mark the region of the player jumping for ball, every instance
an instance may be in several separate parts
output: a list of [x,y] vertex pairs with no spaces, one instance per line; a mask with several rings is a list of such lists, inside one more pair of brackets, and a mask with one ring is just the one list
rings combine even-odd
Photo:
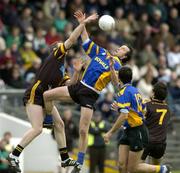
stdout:
[[[79,150],[77,162],[80,164],[74,167],[73,172],[80,172],[84,161],[84,158],[87,147],[88,132],[90,123],[92,118],[94,105],[102,89],[104,89],[111,80],[111,73],[109,64],[110,62],[110,58],[113,58],[115,60],[114,67],[115,71],[118,71],[130,58],[132,51],[128,46],[124,45],[118,48],[117,50],[110,54],[107,50],[95,44],[89,37],[85,27],[81,35],[82,40],[83,44],[83,48],[85,52],[91,59],[91,61],[87,68],[86,68],[81,81],[74,85],[70,86],[59,87],[51,90],[44,93],[44,98],[47,112],[51,113],[53,109],[52,101],[55,100],[62,100],[60,101],[69,100],[73,101],[81,105],[81,114],[79,126],[79,136],[80,134],[79,143]],[[80,10],[74,14],[80,24],[85,20],[85,15]]]
[[[26,107],[26,111],[29,119],[32,126],[24,135],[21,141],[9,156],[8,160],[9,160],[11,167],[13,167],[16,172],[21,172],[19,165],[19,157],[24,148],[36,137],[41,134],[43,126],[44,115],[45,115],[43,110],[44,106],[43,93],[50,88],[54,88],[60,86],[66,85],[70,85],[76,83],[79,76],[79,72],[82,66],[82,62],[76,62],[75,68],[75,72],[71,80],[65,73],[65,69],[64,64],[67,51],[77,40],[83,30],[85,24],[90,22],[96,19],[98,15],[94,14],[82,21],[77,28],[73,31],[68,39],[63,43],[59,43],[55,46],[50,54],[40,69],[36,76],[35,82],[31,87],[27,89],[24,95],[24,99],[23,100]],[[62,165],[63,167],[76,165],[76,161],[69,158],[67,149],[66,144],[64,128],[64,124],[55,106],[54,106],[51,112],[53,118],[54,126],[55,137],[58,144],[59,149],[62,161]]]

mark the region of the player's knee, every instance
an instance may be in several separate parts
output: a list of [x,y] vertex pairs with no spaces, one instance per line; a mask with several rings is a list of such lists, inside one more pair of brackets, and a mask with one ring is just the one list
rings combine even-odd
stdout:
[[126,163],[120,160],[119,161],[119,166],[120,170],[126,170],[127,168],[127,167]]
[[56,120],[58,121],[54,121],[54,125],[56,129],[57,128],[59,130],[61,130],[65,128],[64,122],[61,120]]
[[134,165],[128,165],[127,170],[127,172],[134,173],[138,172],[136,170],[136,166]]
[[33,128],[36,136],[40,135],[42,133],[43,127],[41,126],[39,127]]
[[79,129],[79,133],[82,137],[86,137],[88,135],[88,131],[86,127],[82,127]]

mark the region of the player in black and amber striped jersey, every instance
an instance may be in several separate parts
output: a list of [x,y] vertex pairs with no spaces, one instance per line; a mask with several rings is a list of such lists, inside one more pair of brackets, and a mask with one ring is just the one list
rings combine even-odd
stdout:
[[[23,137],[21,141],[9,156],[8,160],[9,160],[11,167],[17,172],[21,172],[19,165],[19,157],[24,148],[36,137],[42,132],[44,116],[44,112],[43,107],[44,109],[43,93],[49,89],[49,88],[53,88],[58,86],[67,85],[71,85],[75,83],[78,79],[79,75],[78,70],[79,72],[82,66],[81,62],[76,61],[75,69],[75,73],[71,79],[65,74],[65,66],[64,68],[65,57],[68,49],[75,43],[82,32],[84,28],[85,24],[97,19],[97,14],[93,14],[87,18],[73,31],[68,39],[63,43],[59,43],[55,46],[50,54],[47,58],[37,74],[36,73],[36,78],[34,84],[29,88],[26,91],[23,99],[27,114],[32,126],[32,128],[27,131]],[[66,144],[64,128],[64,124],[55,106],[53,106],[52,117],[53,117],[55,137],[58,145],[62,161],[61,165],[64,167],[69,166],[75,166],[77,162],[70,158],[69,158],[67,149]]]
[[159,82],[154,85],[153,92],[153,97],[150,101],[146,103],[146,124],[148,128],[149,132],[149,143],[146,148],[145,148],[142,156],[142,160],[145,160],[147,156],[151,156],[153,164],[160,164],[161,159],[165,152],[166,146],[166,142],[167,130],[170,119],[170,111],[168,106],[165,100],[167,96],[167,88],[165,84],[161,82]]

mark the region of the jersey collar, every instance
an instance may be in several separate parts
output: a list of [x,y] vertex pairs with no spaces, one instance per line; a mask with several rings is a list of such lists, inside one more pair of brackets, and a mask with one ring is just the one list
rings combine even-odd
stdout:
[[109,56],[114,57],[112,58],[116,61],[122,66],[122,64],[121,60],[117,57],[119,56],[115,56],[111,55],[107,50],[106,54],[107,52],[107,57],[105,58],[111,57]]

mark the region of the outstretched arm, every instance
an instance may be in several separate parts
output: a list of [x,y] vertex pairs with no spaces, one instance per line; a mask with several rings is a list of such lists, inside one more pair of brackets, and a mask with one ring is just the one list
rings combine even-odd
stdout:
[[[81,13],[83,12],[79,10],[77,12],[76,11],[74,15],[77,20],[78,20],[79,24],[81,24],[85,18],[85,14]],[[81,34],[81,38],[83,43],[87,40],[89,39],[89,35],[88,34],[85,26],[84,25],[83,30]]]
[[126,113],[121,113],[116,121],[111,129],[104,135],[104,139],[106,143],[108,143],[110,139],[113,134],[114,133],[120,128],[125,120],[127,120],[128,116],[128,114]]
[[82,20],[76,29],[72,32],[70,36],[64,43],[65,49],[69,49],[76,41],[81,34],[85,27],[85,23],[86,24],[92,21],[97,19],[98,18],[97,14],[94,14],[86,18],[85,19],[85,14],[82,16],[84,16]]

